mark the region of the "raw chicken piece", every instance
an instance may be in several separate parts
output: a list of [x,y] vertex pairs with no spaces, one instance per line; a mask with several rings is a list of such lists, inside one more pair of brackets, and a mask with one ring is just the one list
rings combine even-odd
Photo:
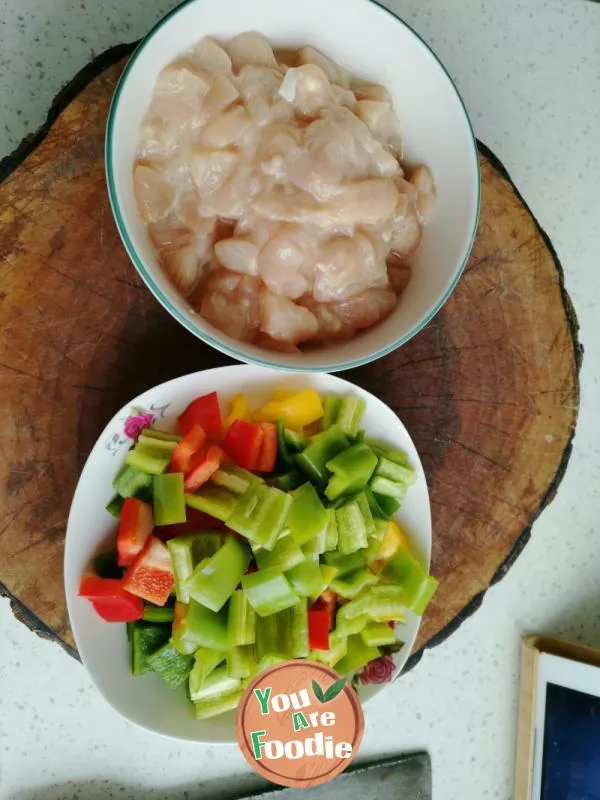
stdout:
[[231,59],[232,64],[235,71],[238,72],[247,64],[270,67],[277,67],[277,62],[270,43],[259,32],[247,32],[238,35],[231,39],[227,45],[227,50]]
[[357,100],[372,100],[392,103],[392,99],[389,93],[383,86],[356,78],[352,78],[350,82],[350,87],[356,96]]
[[279,228],[278,223],[266,220],[254,214],[251,210],[247,210],[236,222],[235,231],[235,235],[249,239],[260,249],[267,243],[271,236],[275,234]]
[[255,275],[258,273],[258,264],[257,260],[259,249],[249,238],[241,237],[230,237],[232,238],[223,239],[215,244],[215,253],[220,263],[226,268],[235,272],[244,274]]
[[368,127],[373,135],[381,142],[391,145],[397,153],[401,153],[400,123],[390,103],[371,100],[361,100],[357,102],[354,110],[356,114]]
[[390,234],[388,243],[391,249],[400,257],[406,259],[413,255],[419,247],[422,236],[422,228],[417,215],[413,201],[414,189],[408,182],[401,180],[401,185],[409,185],[413,193],[400,194],[396,208],[391,220]]
[[292,299],[297,299],[309,290],[309,279],[312,268],[311,248],[307,240],[306,233],[298,226],[281,225],[277,232],[263,247],[258,257],[258,267],[260,276],[271,291],[276,294],[283,295]]
[[288,342],[276,340],[264,333],[260,332],[252,343],[257,347],[278,352],[293,354],[297,354],[301,352],[295,344]]
[[232,174],[238,162],[238,156],[233,152],[225,150],[221,151],[211,151],[197,146],[191,151],[189,159],[189,172],[202,197],[209,195],[218,190],[228,179]]
[[195,235],[190,229],[177,223],[173,218],[148,225],[149,236],[156,250],[165,271],[175,287],[182,295],[187,296],[193,291],[202,274],[202,266],[198,258]]
[[370,161],[364,150],[358,146],[356,140],[348,131],[331,121],[320,119],[314,122],[306,129],[302,151],[289,167],[289,180],[298,187],[309,192],[319,201],[331,200],[340,190],[342,182],[347,178],[365,177],[369,174]]
[[385,264],[377,256],[370,240],[361,233],[351,238],[345,237],[334,237],[323,246],[315,266],[313,294],[318,302],[327,302],[344,300],[368,288],[386,286],[388,281]]
[[271,109],[277,95],[282,78],[282,72],[271,68],[251,65],[246,65],[240,71],[237,81],[237,86],[251,116],[255,123],[260,126],[266,125],[271,120]]
[[430,171],[425,165],[419,165],[411,175],[409,181],[417,189],[416,209],[421,222],[425,221],[430,213],[435,201],[435,188],[432,176]]
[[157,222],[167,214],[175,199],[175,193],[173,188],[167,180],[165,174],[158,171],[149,166],[138,164],[134,171],[134,191],[139,212],[144,222],[149,223]]
[[233,172],[231,176],[223,185],[208,197],[202,197],[200,201],[200,213],[204,216],[216,216],[229,219],[239,219],[261,189],[261,183],[259,175],[252,167],[242,163]]
[[354,111],[356,106],[356,98],[354,94],[351,90],[332,84],[332,89],[335,100],[339,105],[344,106]]
[[388,270],[388,277],[391,287],[398,297],[405,290],[410,280],[412,273],[411,267],[403,263],[399,256],[392,251],[388,257],[386,263]]
[[231,81],[225,76],[217,75],[212,80],[209,91],[204,98],[200,109],[197,115],[198,125],[203,125],[214,116],[225,109],[233,103],[239,96],[238,90]]
[[149,113],[145,117],[140,130],[140,145],[137,154],[139,160],[161,160],[170,158],[181,145],[181,130],[169,120],[166,120]]
[[341,302],[331,304],[331,310],[340,320],[342,325],[353,331],[370,327],[388,316],[393,310],[397,303],[397,295],[388,288],[370,288]]
[[215,117],[203,127],[200,136],[200,142],[206,149],[223,149],[239,143],[248,133],[250,128],[256,127],[244,108],[240,106],[235,106]]
[[189,54],[189,59],[196,69],[209,76],[222,75],[229,75],[232,71],[232,65],[230,57],[226,52],[215,40],[210,37],[206,36],[197,43],[192,49]]
[[385,176],[395,176],[399,171],[399,164],[397,160],[391,153],[387,152],[380,142],[375,138],[366,124],[361,120],[348,108],[341,106],[333,106],[326,109],[323,113],[323,118],[331,121],[348,131],[371,158],[371,174]]
[[386,179],[369,179],[345,184],[330,203],[318,203],[309,193],[300,191],[291,191],[284,186],[278,185],[260,193],[252,205],[254,211],[267,219],[300,223],[307,223],[326,228],[349,227],[359,224],[370,225],[380,225],[391,216],[395,209],[398,193],[393,181]]
[[272,177],[277,181],[282,181],[286,178],[291,166],[300,155],[302,151],[302,132],[290,125],[277,124],[268,126],[263,132],[256,156],[256,160],[264,174]]
[[260,310],[259,297],[260,283],[257,279],[247,275],[241,276],[224,269],[219,269],[210,275],[205,288],[200,309],[201,315],[217,328],[233,338],[242,341],[252,341],[258,331],[260,323]]
[[336,84],[340,87],[347,89],[349,85],[349,77],[347,72],[342,68],[337,65],[326,56],[316,49],[310,46],[307,46],[300,49],[298,56],[298,64],[302,65],[311,64],[320,68],[324,73],[331,84]]
[[260,293],[260,330],[275,340],[297,344],[314,337],[318,331],[318,324],[314,315],[307,309],[294,303],[288,298],[274,294],[267,289],[263,289]]
[[177,125],[183,129],[193,124],[194,115],[211,86],[209,80],[197,73],[185,63],[179,62],[165,67],[158,76],[150,109],[152,114],[168,121],[171,126]]
[[353,332],[352,330],[343,324],[340,318],[333,309],[335,304],[331,303],[319,303],[313,297],[311,293],[301,298],[298,302],[313,313],[317,320],[318,326],[318,333],[316,337],[323,341],[350,338]]
[[281,84],[279,94],[286,100],[291,103],[303,114],[307,116],[314,116],[324,107],[334,102],[334,97],[332,89],[326,75],[320,67],[310,64],[288,70]]

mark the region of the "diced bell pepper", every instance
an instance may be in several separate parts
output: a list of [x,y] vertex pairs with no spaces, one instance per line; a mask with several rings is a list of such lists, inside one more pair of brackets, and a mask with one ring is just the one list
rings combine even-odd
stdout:
[[241,580],[242,586],[248,600],[257,614],[262,617],[270,615],[299,603],[300,599],[281,570],[275,567],[270,567],[251,574],[244,575]]
[[121,567],[130,565],[143,548],[154,527],[152,507],[138,499],[133,497],[127,497],[122,507],[120,517],[117,538],[118,562]]
[[126,590],[156,605],[161,606],[165,604],[174,586],[174,580],[173,569],[168,550],[165,544],[153,536],[149,536],[143,549],[128,568],[123,579],[123,585]]
[[217,392],[213,392],[195,399],[191,402],[183,413],[178,417],[178,425],[183,435],[187,434],[195,425],[199,425],[204,431],[207,437],[213,437],[220,433],[221,427],[221,415],[218,400]]
[[184,477],[182,472],[172,472],[172,473],[157,475],[153,477],[154,522],[157,526],[178,524],[186,522],[186,511],[184,493]]

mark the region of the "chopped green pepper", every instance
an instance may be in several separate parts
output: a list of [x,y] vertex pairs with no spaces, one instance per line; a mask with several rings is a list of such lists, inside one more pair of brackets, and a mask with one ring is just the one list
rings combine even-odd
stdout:
[[244,575],[241,580],[243,589],[251,605],[259,616],[264,617],[275,613],[300,602],[300,598],[293,590],[288,580],[281,570],[275,567],[258,570],[257,572]]
[[378,444],[370,443],[370,445],[378,458],[385,458],[401,465],[408,465],[408,454],[403,451],[386,447],[386,446]]
[[189,680],[190,697],[192,697],[200,691],[204,683],[208,677],[223,661],[225,657],[224,653],[206,648],[199,648],[194,655],[195,663],[190,673]]
[[185,583],[193,573],[194,569],[199,562],[214,555],[223,543],[223,534],[209,531],[170,539],[167,544],[173,567],[175,580],[175,590],[177,599],[184,603],[189,602],[190,595]]
[[140,470],[135,467],[125,463],[118,472],[113,482],[113,487],[118,494],[124,498],[137,495],[141,490],[151,490],[152,484],[152,476]]
[[184,493],[184,476],[182,472],[176,472],[167,474],[155,475],[153,479],[154,523],[158,526],[182,523],[186,521],[186,513]]
[[304,436],[300,433],[284,427],[284,436],[289,450],[296,452],[300,452],[305,449],[308,443]]
[[115,518],[119,519],[121,510],[125,502],[125,498],[118,494],[115,494],[111,499],[105,506],[106,510]]
[[384,457],[379,457],[377,466],[375,471],[375,475],[387,478],[397,483],[401,483],[407,487],[411,486],[416,481],[417,477],[416,472],[408,465],[403,465]]
[[197,673],[192,679],[193,669],[190,675],[190,697],[194,702],[220,698],[229,694],[234,690],[240,687],[240,679],[229,675],[227,666],[224,664],[211,670],[209,674],[199,683]]
[[236,590],[232,595],[230,600],[228,614],[228,642],[231,647],[236,647],[249,645],[253,645],[256,639],[256,615],[249,602],[246,596],[242,590]]
[[334,578],[331,583],[331,589],[344,598],[351,599],[357,596],[364,588],[378,583],[378,577],[365,567],[364,567],[340,577]]
[[219,486],[204,485],[197,494],[185,494],[185,501],[188,506],[202,511],[226,523],[233,513],[238,501],[238,496]]
[[285,573],[286,577],[289,581],[294,591],[299,595],[305,597],[311,597],[320,592],[323,580],[320,568],[318,562],[311,559],[306,559]]
[[306,599],[302,598],[298,604],[281,611],[277,615],[277,622],[280,639],[285,642],[284,647],[286,656],[291,659],[296,658],[303,658],[307,656],[309,652],[308,608]]
[[365,493],[371,509],[373,516],[377,518],[389,520],[399,509],[400,505],[395,499],[388,495],[383,495],[374,493],[369,485],[365,490]]
[[347,637],[336,630],[329,633],[329,650],[325,651],[321,650],[312,650],[309,655],[309,659],[326,664],[328,666],[333,667],[347,654]]
[[376,528],[367,497],[365,493],[361,492],[354,497],[353,499],[358,505],[360,509],[365,527],[366,532],[368,537],[375,533]]
[[419,562],[404,548],[399,548],[385,565],[381,573],[383,577],[399,585],[401,591],[404,604],[417,615],[422,615],[435,592],[438,584],[436,580],[427,574]]
[[323,403],[324,415],[322,425],[324,431],[336,423],[339,412],[342,402],[342,398],[336,394],[327,394],[323,399]]
[[177,446],[177,442],[173,440],[167,439],[160,437],[146,435],[146,430],[144,429],[137,438],[136,448],[150,448],[168,453],[170,457]]
[[336,622],[336,626],[335,630],[342,636],[346,637],[352,635],[359,634],[367,625],[373,621],[369,615],[363,614],[350,618],[345,617],[340,613],[342,609],[340,608],[337,615]]
[[306,448],[296,456],[296,462],[299,468],[313,481],[321,485],[326,483],[328,476],[327,464],[339,454],[349,448],[349,443],[348,439],[338,426],[334,425],[321,433],[314,436]]
[[366,486],[377,464],[377,458],[369,446],[363,443],[352,446],[340,453],[335,457],[327,462],[327,469],[333,473],[327,485],[325,492],[326,497],[332,501],[345,494],[352,494],[361,490]]
[[360,507],[356,501],[352,501],[335,510],[336,520],[338,532],[338,549],[341,554],[349,554],[366,547],[368,543],[367,538],[367,533],[363,516]]
[[169,433],[152,427],[147,427],[149,428],[144,428],[143,433],[144,437],[147,438],[157,439],[169,442],[174,442],[176,443],[180,441],[182,437],[178,435]]
[[172,642],[180,653],[192,653],[199,647],[204,647],[225,652],[228,648],[228,636],[227,631],[228,619],[227,610],[223,609],[216,613],[192,599],[187,607],[180,604],[186,610],[181,620],[177,620],[177,610],[172,632]]
[[325,539],[325,551],[336,551],[338,544],[338,532],[335,511],[332,509],[328,509],[328,522]]
[[340,608],[338,612],[338,619],[351,619],[360,615],[367,614],[376,621],[383,621],[404,619],[404,595],[402,587],[389,584],[384,586],[380,584],[371,587],[360,596],[352,600]]
[[335,422],[341,429],[346,434],[353,437],[357,435],[361,420],[366,407],[366,401],[361,397],[351,396],[344,396],[337,411]]
[[257,617],[256,622],[256,650],[259,661],[259,668],[264,658],[270,657],[285,660],[286,654],[283,652],[285,644],[280,636],[277,614],[273,614],[263,617]]
[[228,527],[269,550],[273,549],[285,524],[292,501],[291,497],[278,489],[261,484],[252,485],[239,500],[232,515],[228,520]]
[[281,419],[276,421],[277,433],[277,466],[278,470],[286,472],[292,470],[295,466],[295,455],[290,450],[285,433],[285,422]]
[[350,674],[366,664],[370,661],[379,657],[380,651],[375,647],[371,647],[365,644],[360,635],[348,636],[347,645],[347,653],[336,665],[336,671],[343,675]]
[[187,679],[194,663],[194,659],[192,655],[184,655],[177,651],[171,643],[167,642],[155,652],[147,658],[148,668],[160,675],[171,688],[177,687]]
[[218,470],[212,474],[210,481],[215,484],[224,488],[232,492],[237,495],[242,495],[249,487],[253,483],[262,483],[262,479],[258,476],[249,471],[230,462],[227,462],[222,464]]
[[149,603],[144,603],[143,620],[145,621],[157,623],[169,623],[173,621],[174,617],[174,609],[172,605],[168,605],[160,607]]
[[327,530],[329,522],[318,532],[318,533],[302,545],[302,551],[306,557],[312,555],[317,556],[325,551]]
[[101,553],[95,556],[92,562],[95,574],[102,578],[113,579],[111,578],[120,579],[123,575],[123,568],[118,565],[118,551],[115,549]]
[[194,701],[196,716],[197,720],[203,720],[208,719],[234,709],[237,707],[244,691],[244,687],[241,686],[230,693],[219,697],[206,699],[198,701]]
[[163,625],[155,625],[136,622],[131,625],[130,630],[131,651],[132,663],[132,673],[137,676],[145,673],[151,670],[148,660],[151,655],[168,642],[170,635],[170,630]]
[[398,502],[402,500],[406,493],[407,489],[406,485],[391,480],[382,476],[374,475],[370,482],[370,487],[374,494],[389,497]]
[[291,491],[297,488],[303,484],[306,478],[298,470],[294,469],[293,470],[277,476],[271,481],[274,486],[284,491]]
[[216,553],[207,560],[198,564],[191,575],[184,584],[184,589],[188,591],[191,597],[208,608],[215,612],[219,611],[231,596],[238,585],[250,562],[251,556],[248,546],[232,536],[228,536],[223,544]]
[[372,622],[367,625],[362,629],[361,634],[364,643],[369,646],[378,647],[395,644],[397,640],[394,630],[388,624]]
[[227,652],[227,669],[230,676],[240,679],[249,677],[254,674],[257,664],[256,652],[253,644],[233,647]]
[[357,569],[365,566],[365,555],[363,551],[356,551],[350,554],[345,555],[336,551],[331,552],[326,552],[323,557],[325,564],[336,567],[338,576],[342,576]]
[[153,440],[154,444],[138,444],[132,449],[128,453],[125,460],[125,464],[136,468],[143,472],[152,475],[157,475],[163,473],[169,465],[171,456],[171,451],[157,445],[160,440]]
[[307,482],[292,493],[292,500],[286,523],[298,545],[302,545],[315,536],[328,525],[328,515],[313,485]]
[[289,531],[284,531],[280,536],[271,551],[261,548],[255,549],[255,557],[257,564],[260,569],[264,569],[270,567],[278,567],[285,572],[305,560],[305,555],[303,551],[298,545]]

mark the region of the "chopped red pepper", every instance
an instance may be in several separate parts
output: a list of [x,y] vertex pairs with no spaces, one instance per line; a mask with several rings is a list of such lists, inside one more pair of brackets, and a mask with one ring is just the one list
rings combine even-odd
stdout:
[[184,488],[185,492],[192,493],[198,490],[218,469],[225,456],[225,454],[219,445],[214,444],[209,446],[206,452],[197,453],[193,458],[189,470],[185,476],[184,483]]
[[274,471],[278,448],[278,439],[277,426],[273,423],[265,422],[260,424],[263,434],[263,440],[255,470],[261,472],[270,472]]
[[120,512],[118,536],[117,535],[118,565],[123,566],[129,566],[144,546],[154,527],[152,507],[134,497],[127,497]]
[[174,586],[174,578],[172,565],[169,553],[166,545],[154,536],[149,536],[145,546],[125,573],[123,580],[123,587],[128,591],[148,601],[160,606],[165,604]]
[[192,401],[183,413],[179,416],[178,421],[180,430],[184,436],[196,425],[202,427],[207,437],[211,437],[220,433],[221,427],[221,414],[218,402],[218,397],[216,391],[195,399]]
[[233,422],[226,433],[223,446],[229,457],[237,464],[245,469],[252,470],[256,469],[265,434],[260,424],[238,419]]
[[186,434],[183,439],[179,441],[172,454],[171,463],[169,470],[171,472],[187,472],[193,457],[204,445],[206,440],[206,434],[203,428],[199,424],[194,424]]
[[309,645],[311,649],[322,650],[329,650],[329,613],[326,607],[319,607],[318,602],[308,610]]
[[82,578],[79,592],[80,596],[85,597],[90,600],[95,610],[106,622],[132,622],[143,618],[143,605],[142,600],[124,589],[122,579],[106,579],[91,575],[87,575]]
[[199,510],[186,506],[186,522],[172,525],[156,527],[153,534],[162,541],[164,542],[177,537],[204,530],[213,530],[223,528],[223,522]]

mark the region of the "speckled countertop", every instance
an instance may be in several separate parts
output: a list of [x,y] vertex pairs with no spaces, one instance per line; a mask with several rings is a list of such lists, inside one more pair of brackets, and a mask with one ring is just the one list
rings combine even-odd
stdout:
[[[457,81],[479,137],[496,152],[555,245],[581,325],[581,339],[586,349],[582,373],[582,407],[571,463],[554,502],[535,524],[532,539],[506,578],[486,595],[482,608],[443,645],[426,654],[419,666],[369,706],[361,758],[427,748],[434,759],[434,800],[508,800],[512,795],[513,761],[519,637],[525,632],[543,629],[600,645],[600,587],[598,576],[600,541],[600,427],[597,422],[600,405],[600,146],[600,5],[582,0],[388,0],[391,5],[432,45]],[[24,800],[218,797],[256,781],[237,750],[171,743],[137,729],[120,719],[94,690],[82,667],[56,645],[40,640],[13,618],[6,600],[0,600],[0,799]],[[0,157],[40,124],[57,90],[94,55],[117,43],[137,39],[173,4],[162,0],[78,0],[0,0]]]

